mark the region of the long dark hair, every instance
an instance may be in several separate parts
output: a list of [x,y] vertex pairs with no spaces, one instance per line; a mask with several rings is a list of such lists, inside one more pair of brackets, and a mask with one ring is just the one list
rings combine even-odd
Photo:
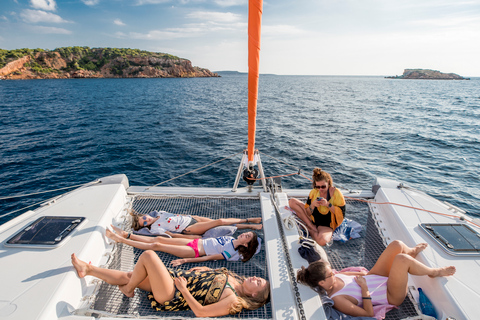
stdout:
[[313,262],[306,268],[302,266],[300,270],[297,271],[297,281],[301,283],[310,287],[315,290],[323,290],[323,288],[319,287],[319,282],[326,279],[326,268],[329,264],[321,260],[317,261]]
[[242,258],[241,262],[246,262],[250,260],[254,255],[255,254],[259,244],[258,237],[258,235],[254,232],[252,232],[253,235],[251,240],[248,242],[247,246],[243,246],[243,245],[237,247],[236,250],[241,254]]

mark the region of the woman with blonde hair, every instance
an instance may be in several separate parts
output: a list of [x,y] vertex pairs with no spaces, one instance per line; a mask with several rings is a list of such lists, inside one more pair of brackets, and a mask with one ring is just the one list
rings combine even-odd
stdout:
[[237,229],[248,229],[260,230],[262,226],[260,217],[242,219],[238,218],[230,218],[212,219],[205,217],[177,214],[170,213],[165,211],[154,211],[147,214],[139,215],[133,210],[129,213],[132,217],[132,229],[138,231],[146,227],[151,235],[159,235],[171,233],[180,233],[186,235],[202,235],[208,230],[220,226],[236,225]]
[[319,245],[323,246],[330,242],[334,230],[342,223],[345,216],[345,201],[343,195],[340,190],[334,187],[331,175],[319,168],[313,169],[312,184],[313,189],[310,192],[306,204],[297,199],[293,198],[289,200],[289,206],[305,224],[311,236]]
[[121,292],[128,297],[133,297],[135,287],[150,292],[149,297],[152,308],[158,311],[175,311],[191,309],[197,317],[215,317],[236,314],[243,309],[254,310],[268,302],[270,293],[269,283],[265,279],[256,277],[243,278],[225,269],[213,270],[206,267],[193,268],[189,271],[168,269],[154,251],[149,250],[142,253],[132,272],[126,272],[96,267],[77,258],[75,254],[71,255],[72,263],[79,277],[94,276],[112,285],[118,286]]

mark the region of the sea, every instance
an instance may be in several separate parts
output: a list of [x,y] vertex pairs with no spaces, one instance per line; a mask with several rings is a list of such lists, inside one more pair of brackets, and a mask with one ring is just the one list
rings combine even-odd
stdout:
[[[223,73],[219,78],[32,80],[0,81],[0,225],[47,200],[100,177],[122,173],[126,174],[131,185],[151,186],[161,183],[165,186],[233,187],[242,152],[248,144],[247,74]],[[255,145],[260,152],[266,176],[286,175],[300,172],[309,177],[316,166],[332,174],[335,185],[347,189],[370,189],[376,177],[395,179],[457,206],[480,218],[480,77],[468,81],[387,79],[377,76],[296,76],[260,75],[257,112]],[[310,188],[310,182],[300,175],[282,177],[282,188]]]

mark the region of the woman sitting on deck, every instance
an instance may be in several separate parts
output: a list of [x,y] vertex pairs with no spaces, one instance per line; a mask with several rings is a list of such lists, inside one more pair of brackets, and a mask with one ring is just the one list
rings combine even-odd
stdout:
[[191,309],[197,317],[213,317],[236,314],[243,309],[254,310],[264,305],[269,299],[270,289],[268,281],[262,278],[252,277],[246,278],[240,277],[224,268],[217,270],[212,270],[206,267],[196,267],[188,271],[168,269],[154,251],[149,250],[142,253],[132,272],[125,272],[97,267],[78,259],[74,254],[70,257],[79,277],[94,276],[112,285],[116,285],[128,297],[133,297],[135,287],[152,293],[148,295],[153,308],[158,311],[175,311]]
[[177,259],[170,262],[174,267],[185,263],[196,262],[200,262],[212,260],[219,260],[236,261],[241,259],[244,263],[252,258],[260,249],[260,245],[258,237],[255,232],[246,232],[239,235],[237,239],[229,236],[224,236],[215,238],[199,239],[182,238],[176,237],[177,238],[154,237],[130,234],[123,230],[112,225],[116,233],[106,230],[106,236],[114,241],[126,244],[142,250],[151,250],[165,252],[184,259]]
[[[132,223],[132,229],[138,231],[143,228],[148,228],[151,234],[158,235],[164,234],[167,232],[176,233],[180,233],[188,235],[201,235],[210,229],[218,226],[235,225],[239,229],[246,229],[248,228],[258,230],[262,228],[261,222],[261,218],[248,218],[246,219],[232,218],[212,219],[203,217],[168,213],[164,211],[154,211],[148,214],[142,215],[135,215],[133,209],[131,213],[133,218]],[[252,224],[247,224],[251,222]]]
[[305,204],[299,200],[294,198],[289,200],[289,206],[306,225],[311,236],[319,245],[323,246],[330,242],[334,231],[343,221],[345,214],[345,201],[342,192],[333,186],[333,180],[330,174],[319,168],[313,169],[312,184],[313,187]]
[[348,272],[334,274],[330,266],[322,261],[313,262],[306,268],[302,267],[297,273],[297,281],[314,289],[319,288],[326,292],[334,302],[333,307],[339,311],[352,316],[374,316],[374,306],[381,305],[386,306],[390,305],[399,306],[404,300],[407,294],[408,274],[420,276],[427,275],[433,277],[449,276],[454,274],[456,270],[453,266],[438,268],[430,268],[414,258],[427,247],[426,243],[419,244],[413,248],[406,246],[403,242],[395,240],[387,247],[369,272]]

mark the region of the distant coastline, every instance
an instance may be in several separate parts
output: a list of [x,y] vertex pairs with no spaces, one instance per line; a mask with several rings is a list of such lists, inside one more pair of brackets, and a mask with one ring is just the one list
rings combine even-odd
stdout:
[[110,48],[68,47],[62,47],[54,50],[32,49],[0,50],[0,79],[12,80],[17,79],[57,79],[80,78],[181,78],[204,77],[219,77],[219,75],[207,69],[193,66],[189,60],[177,57],[169,54],[144,51],[136,49]]
[[451,73],[443,73],[439,71],[435,70],[425,69],[405,69],[403,75],[399,76],[390,76],[384,78],[391,79],[412,79],[435,80],[470,80],[470,78],[465,78],[457,74]]

